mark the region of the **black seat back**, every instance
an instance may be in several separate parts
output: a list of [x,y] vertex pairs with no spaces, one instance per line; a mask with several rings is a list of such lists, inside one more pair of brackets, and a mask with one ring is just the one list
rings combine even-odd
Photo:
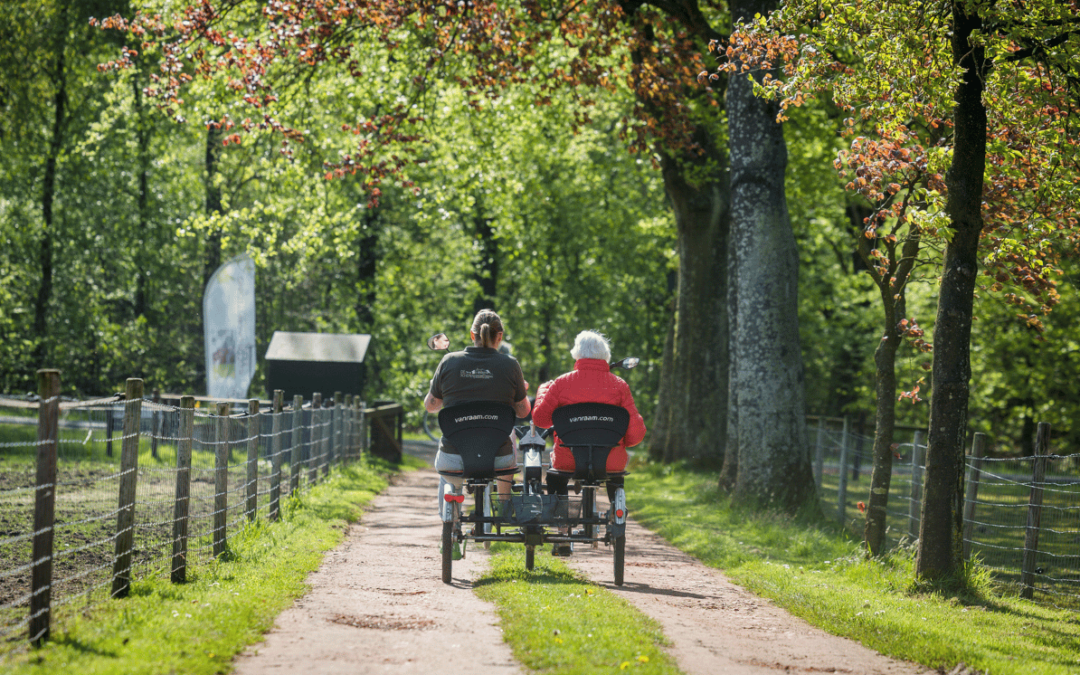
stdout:
[[509,439],[516,417],[513,409],[509,404],[486,401],[478,401],[465,403],[442,409],[439,413],[439,424],[445,439],[463,458],[464,478],[495,478],[495,458],[499,450]]
[[557,408],[552,414],[553,425],[561,444],[571,450],[575,463],[574,479],[593,481],[603,480],[607,477],[606,464],[609,451],[622,440],[628,427],[630,418],[629,412],[620,406],[598,403],[580,403]]

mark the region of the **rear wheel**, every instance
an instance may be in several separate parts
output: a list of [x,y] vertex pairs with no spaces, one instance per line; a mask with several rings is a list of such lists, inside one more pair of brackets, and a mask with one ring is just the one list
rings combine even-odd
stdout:
[[452,577],[453,547],[453,532],[454,522],[443,522],[442,541],[441,551],[442,553],[442,581],[447,584],[451,583]]
[[615,537],[614,546],[614,581],[615,585],[619,586],[623,585],[624,577],[625,547],[625,536]]
[[[582,505],[581,514],[583,519],[588,520],[593,518],[595,510],[595,490],[590,487],[584,487],[582,495]],[[588,539],[592,539],[594,535],[594,526],[590,523],[586,523],[583,528],[584,535]]]
[[535,563],[535,546],[526,546],[525,565],[527,570],[533,570]]

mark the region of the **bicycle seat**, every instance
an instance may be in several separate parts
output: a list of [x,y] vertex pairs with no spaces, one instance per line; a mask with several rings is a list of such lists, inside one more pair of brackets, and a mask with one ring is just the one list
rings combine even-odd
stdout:
[[[629,413],[624,407],[607,404],[586,402],[559,407],[552,414],[553,426],[562,446],[571,450],[575,463],[575,470],[570,477],[579,480],[594,481],[605,480],[609,475],[606,469],[607,457],[611,449],[620,443],[628,428],[630,417]],[[612,472],[612,475],[623,475],[624,472]],[[553,472],[562,476],[568,472]]]
[[463,458],[463,478],[489,479],[499,475],[516,473],[516,467],[497,471],[494,466],[497,453],[508,440],[516,419],[514,409],[507,404],[487,401],[475,401],[444,408],[439,413],[439,424],[446,442]]

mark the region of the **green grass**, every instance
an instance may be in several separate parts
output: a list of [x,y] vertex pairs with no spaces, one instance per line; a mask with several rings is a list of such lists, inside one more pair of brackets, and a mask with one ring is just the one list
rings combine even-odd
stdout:
[[958,595],[922,588],[914,583],[913,550],[901,547],[882,560],[868,560],[862,555],[860,543],[836,525],[774,513],[755,513],[734,505],[716,488],[717,476],[675,467],[638,467],[628,479],[628,501],[633,517],[708,565],[722,569],[732,580],[831,633],[851,637],[880,652],[947,671],[963,661],[970,668],[995,675],[1076,673],[1080,667],[1080,614],[1020,600],[995,584],[985,570],[975,567],[969,572],[969,589]]
[[165,577],[136,581],[129,598],[103,601],[87,611],[61,611],[54,621],[53,638],[40,649],[21,648],[0,660],[0,669],[13,674],[67,672],[85,674],[220,673],[230,671],[233,656],[257,640],[271,627],[275,617],[306,591],[305,578],[320,565],[324,552],[340,543],[347,523],[360,517],[361,507],[387,486],[387,475],[396,468],[382,462],[367,460],[335,468],[328,480],[285,506],[283,522],[272,524],[257,522],[230,540],[230,562],[215,562],[195,568],[187,584],[173,585]]
[[[996,581],[1019,589],[1026,532],[1027,506],[1030,497],[1031,463],[1022,461],[986,461],[979,486],[973,518],[975,525],[971,532],[972,550],[994,574]],[[1076,484],[1074,460],[1048,461],[1047,480],[1054,476],[1066,480],[1047,484],[1043,492],[1043,508],[1036,566],[1045,572],[1036,576],[1035,599],[1043,603],[1080,609],[1077,589],[1080,582],[1080,525],[1075,514],[1080,503],[1080,485]],[[914,523],[909,517],[911,484],[910,473],[894,471],[887,515],[887,546],[903,545]],[[859,480],[848,483],[844,523],[851,533],[861,534],[864,520],[857,508],[858,501],[869,502],[870,473],[865,466]],[[838,475],[825,471],[820,491],[821,503],[826,517],[838,519]]]
[[642,614],[624,600],[576,575],[563,563],[537,550],[535,570],[525,570],[524,549],[521,545],[494,544],[491,569],[476,582],[476,593],[483,599],[494,603],[501,618],[504,639],[510,645],[516,659],[528,668],[553,675],[589,674],[599,672],[630,672],[642,674],[676,674],[681,672],[663,649],[665,639],[658,624]]

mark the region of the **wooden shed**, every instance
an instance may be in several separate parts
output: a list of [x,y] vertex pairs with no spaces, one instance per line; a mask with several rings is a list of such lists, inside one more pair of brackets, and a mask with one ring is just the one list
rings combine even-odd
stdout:
[[344,334],[304,333],[275,331],[266,353],[267,381],[268,398],[272,398],[273,390],[284,389],[286,401],[298,394],[309,400],[313,392],[320,392],[325,397],[332,396],[334,392],[361,396],[365,381],[364,358],[369,345],[371,336],[367,334]]

